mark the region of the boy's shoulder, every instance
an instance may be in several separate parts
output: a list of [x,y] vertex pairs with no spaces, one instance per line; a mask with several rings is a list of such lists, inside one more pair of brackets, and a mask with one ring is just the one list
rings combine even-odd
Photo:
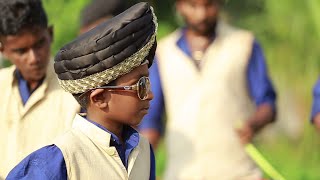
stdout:
[[17,68],[13,65],[10,66],[5,68],[1,68],[0,71],[0,78],[3,79],[7,78],[9,76],[13,76],[14,70]]
[[14,72],[16,68],[13,64],[12,66],[0,69],[0,83],[1,81],[0,85],[1,89],[7,87],[11,85],[14,77]]
[[[74,128],[70,129],[64,133],[59,136],[54,140],[54,144],[58,146],[61,149],[70,149],[70,148],[75,150],[78,149],[84,145],[82,144],[85,144],[90,143],[89,144],[93,143],[93,144],[97,143],[97,139],[96,139],[93,137],[89,137],[88,134],[85,133],[79,129],[72,127]],[[140,150],[149,152],[150,150],[150,144],[147,138],[142,135],[143,134],[138,133],[139,137],[139,144],[138,142],[137,148]],[[75,115],[78,116],[80,115]],[[75,119],[76,120],[77,116]]]
[[151,147],[150,143],[147,138],[143,136],[143,135],[139,133],[139,140],[140,138],[138,146],[139,147],[147,151],[148,153],[150,151],[150,147]]
[[[62,154],[58,147],[54,145],[48,145],[37,150],[30,154],[26,157],[15,167],[11,170],[7,178],[5,179],[50,179],[51,177],[55,177],[60,180],[59,176],[63,175],[61,170],[64,167],[62,162],[64,161]],[[46,176],[50,173],[50,177]]]

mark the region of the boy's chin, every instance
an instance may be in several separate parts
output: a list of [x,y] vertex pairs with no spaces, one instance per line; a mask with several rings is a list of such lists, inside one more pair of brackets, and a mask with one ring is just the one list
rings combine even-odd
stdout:
[[142,118],[140,119],[138,119],[130,122],[130,126],[134,127],[138,127],[141,122],[142,122]]

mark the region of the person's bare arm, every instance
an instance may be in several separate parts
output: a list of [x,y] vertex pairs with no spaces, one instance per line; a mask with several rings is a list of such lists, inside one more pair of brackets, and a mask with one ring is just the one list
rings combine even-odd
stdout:
[[256,111],[255,112],[251,118],[243,124],[244,125],[237,130],[241,140],[243,144],[249,143],[256,134],[257,133],[264,127],[268,124],[274,122],[275,120],[276,113],[274,109],[270,104],[266,103],[257,107]]
[[320,132],[320,113],[318,113],[314,116],[313,121],[313,122],[317,130]]

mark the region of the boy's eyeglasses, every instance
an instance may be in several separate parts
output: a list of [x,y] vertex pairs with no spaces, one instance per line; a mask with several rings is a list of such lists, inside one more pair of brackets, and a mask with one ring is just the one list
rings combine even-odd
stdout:
[[102,86],[94,89],[101,89],[118,90],[133,90],[137,91],[137,96],[138,94],[139,99],[144,100],[145,100],[149,97],[148,96],[150,89],[150,82],[149,77],[142,76],[135,85],[127,86]]

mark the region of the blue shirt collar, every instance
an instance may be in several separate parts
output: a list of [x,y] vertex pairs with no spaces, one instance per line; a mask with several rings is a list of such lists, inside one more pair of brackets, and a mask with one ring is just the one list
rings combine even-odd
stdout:
[[41,80],[40,80],[38,85],[37,86],[34,90],[30,91],[30,88],[27,81],[24,79],[21,73],[17,68],[14,72],[14,74],[17,79],[18,82],[19,92],[24,106],[28,100],[33,92],[39,87],[41,86],[45,78],[44,76]]
[[139,133],[133,128],[129,126],[124,126],[122,134],[124,142],[124,144],[122,144],[119,138],[115,134],[111,132],[107,129],[101,125],[91,120],[89,120],[86,116],[85,118],[86,120],[100,128],[105,131],[111,134],[110,145],[115,147],[120,157],[122,162],[127,169],[128,165],[128,160],[129,156],[133,149],[137,147],[139,143]]

